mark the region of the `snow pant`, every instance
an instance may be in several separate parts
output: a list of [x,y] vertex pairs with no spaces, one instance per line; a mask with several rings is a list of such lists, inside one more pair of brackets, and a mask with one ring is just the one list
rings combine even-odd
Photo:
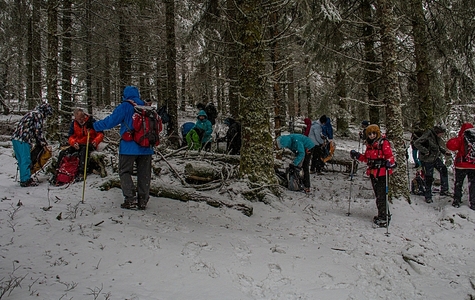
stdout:
[[[79,161],[78,172],[78,176],[83,176],[84,172],[85,165],[86,149],[86,145],[80,145],[78,150],[73,147],[69,147],[59,152],[56,168],[59,168],[62,160],[64,156],[71,155],[75,153],[78,153]],[[89,145],[88,154],[89,152],[88,157],[91,152],[94,151],[94,147],[91,145]]]
[[312,157],[311,150],[307,153],[307,151],[304,159],[299,165],[303,170],[304,174],[303,183],[305,188],[310,188],[310,173],[309,168],[311,157]]
[[424,174],[426,191],[425,189],[425,200],[432,199],[432,184],[434,180],[433,175],[435,168],[440,174],[441,186],[440,193],[447,193],[449,188],[448,183],[448,172],[447,168],[439,157],[435,161],[431,162],[422,162],[422,166]]
[[454,198],[454,203],[460,203],[462,196],[462,189],[464,180],[467,175],[468,179],[469,201],[471,209],[475,210],[475,169],[465,169],[455,168],[455,175]]
[[322,159],[324,155],[324,150],[321,145],[316,145],[312,150],[311,166],[310,169],[312,171],[321,172],[324,166],[324,161],[323,163]]
[[386,219],[386,204],[387,206],[386,199],[386,176],[375,177],[374,175],[370,175],[371,182],[376,199],[376,204],[378,212],[378,218],[381,219]]
[[[147,203],[149,198],[151,175],[151,165],[152,155],[127,155],[121,154],[119,157],[119,174],[123,195],[126,202],[135,202],[135,198],[140,203]],[[132,177],[135,162],[137,165],[137,189],[135,186]]]
[[30,153],[31,149],[31,145],[28,143],[13,139],[12,142],[14,152],[18,165],[20,176],[20,182],[24,182],[28,181],[31,177],[31,169],[30,171],[31,163],[31,155]]

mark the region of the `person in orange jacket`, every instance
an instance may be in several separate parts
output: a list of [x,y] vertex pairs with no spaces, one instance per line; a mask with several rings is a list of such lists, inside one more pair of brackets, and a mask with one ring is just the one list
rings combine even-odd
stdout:
[[86,147],[88,139],[88,131],[89,133],[89,145],[88,152],[96,150],[99,145],[103,140],[103,132],[98,132],[93,129],[87,129],[85,125],[90,118],[94,121],[92,116],[87,115],[82,108],[75,108],[73,112],[74,119],[71,123],[69,131],[69,136],[68,140],[70,147],[67,148],[61,151],[58,157],[57,167],[59,167],[64,156],[66,155],[70,155],[77,152],[79,156],[79,161],[78,174],[76,177],[76,181],[80,181],[83,177],[85,165]]
[[355,150],[350,150],[350,158],[367,163],[367,169],[366,174],[370,177],[376,200],[378,215],[373,218],[373,222],[380,227],[387,227],[391,218],[386,200],[386,174],[391,175],[396,165],[394,156],[389,141],[382,136],[380,129],[378,125],[373,124],[366,127],[365,131],[366,141],[366,149],[364,153],[360,153]]
[[[466,176],[468,177],[469,191],[469,205],[472,210],[475,210],[475,161],[467,157],[466,143],[464,140],[464,132],[475,127],[470,123],[463,123],[457,137],[452,138],[447,141],[446,146],[450,151],[457,151],[454,162],[455,170],[455,182],[453,200],[452,206],[456,207],[460,207],[462,195],[462,189],[464,180]],[[474,134],[475,132],[471,130]]]

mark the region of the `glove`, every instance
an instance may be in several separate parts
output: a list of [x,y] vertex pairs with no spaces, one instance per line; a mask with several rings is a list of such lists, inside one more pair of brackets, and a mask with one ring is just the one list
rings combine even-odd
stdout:
[[388,169],[392,169],[396,168],[397,164],[396,163],[392,163],[388,160],[386,160],[385,168],[386,167]]
[[90,118],[86,121],[85,126],[87,129],[94,129],[93,126],[94,120],[93,122],[92,118]]
[[353,159],[359,159],[359,158],[361,154],[355,150],[351,150],[350,153],[350,157]]

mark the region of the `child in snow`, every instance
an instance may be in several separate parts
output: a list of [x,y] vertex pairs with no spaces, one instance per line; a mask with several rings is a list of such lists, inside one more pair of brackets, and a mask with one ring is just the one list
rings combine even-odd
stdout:
[[366,139],[366,151],[362,154],[354,150],[350,150],[350,158],[359,160],[359,161],[367,163],[367,170],[366,172],[370,177],[372,185],[376,198],[376,203],[378,211],[378,215],[373,218],[373,222],[380,227],[387,227],[391,218],[386,200],[386,176],[392,174],[392,170],[395,166],[395,159],[393,155],[389,141],[381,136],[381,132],[378,125],[372,124],[367,127],[365,131]]

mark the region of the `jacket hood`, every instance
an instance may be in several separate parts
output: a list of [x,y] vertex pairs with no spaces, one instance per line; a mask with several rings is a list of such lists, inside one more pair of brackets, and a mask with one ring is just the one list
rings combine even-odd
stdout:
[[197,118],[199,118],[201,116],[205,116],[206,119],[208,119],[208,117],[205,111],[204,110],[200,110],[198,113]]
[[127,86],[124,88],[122,100],[124,101],[128,100],[132,100],[139,105],[144,105],[143,99],[142,101],[140,98],[140,94],[138,88],[134,86]]
[[462,137],[463,135],[465,130],[467,129],[474,128],[474,126],[470,123],[466,123],[462,124],[461,128],[458,134],[458,137]]
[[49,116],[53,114],[53,110],[50,104],[46,103],[44,103],[40,105],[35,109],[44,115],[45,117]]

